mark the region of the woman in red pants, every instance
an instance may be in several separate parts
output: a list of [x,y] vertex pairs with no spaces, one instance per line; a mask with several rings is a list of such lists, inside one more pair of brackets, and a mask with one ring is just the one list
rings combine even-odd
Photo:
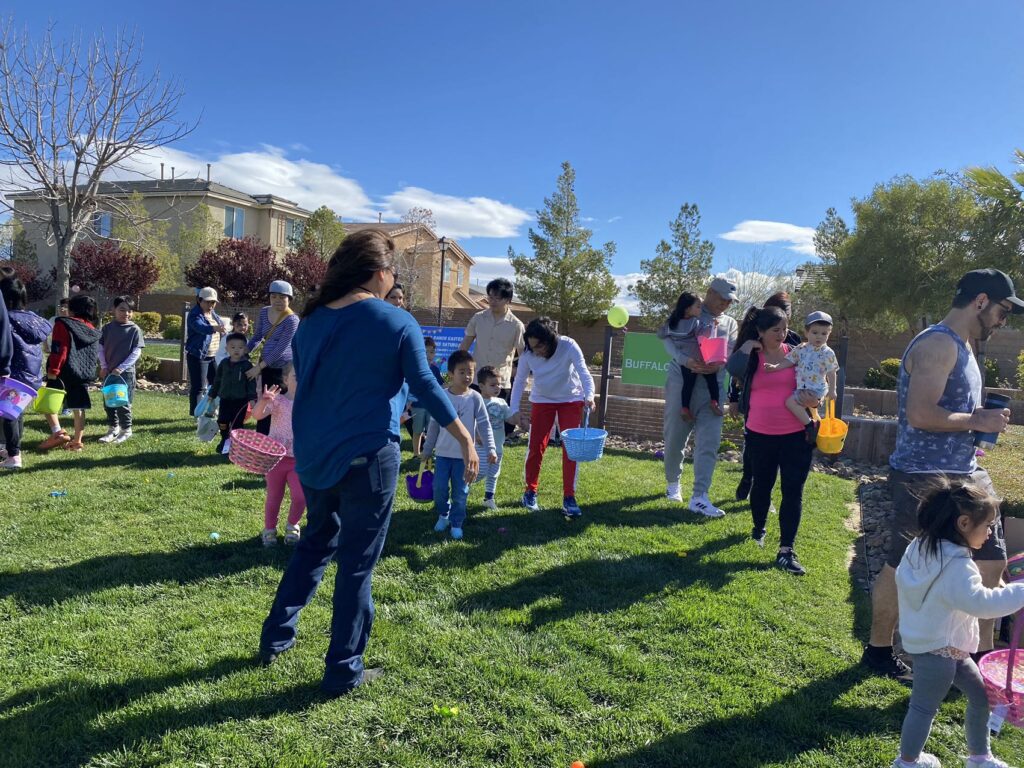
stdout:
[[[509,420],[515,420],[527,379],[532,376],[529,450],[525,468],[525,489],[521,504],[532,511],[538,511],[537,490],[542,460],[556,416],[562,431],[580,426],[584,408],[592,410],[594,406],[594,383],[579,345],[571,338],[557,334],[554,322],[548,317],[539,317],[529,323],[524,331],[525,350],[520,357],[510,404],[516,411]],[[582,514],[575,497],[576,463],[569,459],[563,446],[563,515],[576,518]]]

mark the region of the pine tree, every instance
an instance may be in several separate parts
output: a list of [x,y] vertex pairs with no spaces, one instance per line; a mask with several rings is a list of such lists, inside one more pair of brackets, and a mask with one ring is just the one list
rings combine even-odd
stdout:
[[714,243],[701,239],[699,210],[696,204],[685,203],[681,207],[676,219],[669,224],[672,243],[663,240],[657,245],[655,258],[641,261],[641,269],[645,276],[627,289],[637,298],[644,324],[652,328],[662,323],[671,312],[680,294],[686,291],[701,295],[707,283],[714,251]]
[[600,250],[591,246],[592,231],[581,226],[579,210],[574,188],[575,172],[569,162],[563,162],[555,193],[544,201],[545,208],[537,211],[538,231],[530,228],[529,236],[534,252],[532,256],[517,254],[509,247],[509,259],[515,271],[517,298],[540,314],[548,315],[559,321],[561,333],[567,333],[572,325],[593,321],[607,311],[616,296],[617,286],[610,272],[611,261],[615,253],[615,243],[606,243]]

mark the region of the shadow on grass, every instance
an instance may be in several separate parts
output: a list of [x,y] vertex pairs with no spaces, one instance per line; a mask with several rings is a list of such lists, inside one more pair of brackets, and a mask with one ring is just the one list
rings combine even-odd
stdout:
[[684,523],[700,525],[710,520],[677,506],[633,511],[631,507],[662,499],[659,493],[645,496],[628,497],[598,504],[584,505],[584,517],[571,521],[564,520],[559,510],[546,509],[538,513],[509,513],[501,514],[473,512],[472,507],[465,528],[467,538],[457,545],[421,552],[424,545],[442,541],[445,536],[431,531],[436,518],[433,504],[420,504],[413,508],[401,510],[393,516],[384,555],[403,557],[412,571],[421,572],[429,568],[457,568],[470,569],[495,560],[511,548],[538,546],[583,534],[591,526],[645,528],[676,525]]
[[529,625],[530,629],[585,613],[610,613],[626,608],[666,589],[682,589],[691,585],[702,584],[713,590],[723,589],[741,570],[768,570],[773,566],[762,559],[725,562],[713,559],[721,552],[746,541],[746,537],[737,534],[710,542],[688,552],[664,552],[635,555],[618,559],[592,559],[565,564],[513,583],[476,593],[461,601],[460,610],[468,611],[522,610],[544,599],[555,598],[558,603],[532,609]]
[[829,677],[814,681],[753,712],[718,718],[668,736],[615,758],[588,760],[587,764],[593,768],[636,768],[660,766],[756,766],[789,764],[807,751],[832,749],[842,736],[864,736],[893,731],[906,709],[905,699],[896,699],[885,707],[853,706],[839,703],[840,699],[869,676],[855,665]]
[[[108,467],[129,470],[176,469],[183,467],[201,468],[226,463],[226,458],[216,454],[197,454],[191,451],[155,451],[131,453],[108,453],[104,455],[89,455],[88,451],[69,456],[64,452],[49,455],[63,457],[59,459],[34,459],[32,463],[18,472],[20,474],[64,468],[65,469],[83,470]],[[97,446],[97,450],[103,450],[102,446]]]
[[101,684],[72,680],[17,694],[0,704],[0,712],[17,706],[24,709],[0,718],[0,743],[5,745],[4,768],[19,768],[31,766],[83,765],[99,754],[113,750],[131,750],[143,742],[158,742],[165,733],[189,728],[214,726],[221,722],[271,717],[282,712],[297,712],[309,707],[321,698],[316,683],[295,684],[266,693],[262,691],[243,698],[226,698],[197,703],[165,703],[124,714],[119,712],[148,697],[181,686],[209,683],[255,666],[255,658],[226,658],[209,666],[148,678],[136,678]]
[[259,546],[254,539],[212,545],[208,544],[167,552],[106,555],[51,569],[0,574],[0,599],[11,597],[21,605],[46,605],[125,585],[133,586],[162,583],[189,584],[212,578],[220,578],[270,564],[283,567],[290,555],[290,550],[267,550]]

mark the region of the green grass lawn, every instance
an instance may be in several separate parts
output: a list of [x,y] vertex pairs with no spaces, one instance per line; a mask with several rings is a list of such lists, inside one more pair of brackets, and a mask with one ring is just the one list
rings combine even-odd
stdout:
[[[750,521],[744,504],[724,503],[733,514],[713,522],[665,506],[661,464],[649,456],[613,452],[598,463],[581,467],[579,496],[586,516],[570,524],[554,511],[532,514],[517,507],[524,448],[507,449],[497,512],[481,512],[482,487],[474,487],[464,543],[451,542],[432,532],[433,514],[401,492],[389,539],[373,585],[378,611],[366,662],[386,668],[386,677],[342,700],[324,701],[317,694],[330,617],[331,573],[302,619],[298,645],[269,670],[254,665],[258,633],[289,552],[259,547],[263,482],[227,464],[193,438],[185,398],[141,393],[137,405],[137,437],[120,447],[98,445],[100,409],[92,411],[91,443],[83,454],[26,455],[26,470],[0,479],[0,766],[509,766],[566,768],[578,758],[590,768],[637,766],[886,766],[895,752],[908,691],[894,682],[866,677],[856,668],[868,615],[866,596],[853,587],[846,568],[853,534],[844,525],[854,484],[824,475],[811,476],[798,550],[810,574],[801,580],[771,568],[771,554],[748,541]],[[963,701],[944,705],[929,748],[953,766],[963,749]],[[559,467],[553,454],[544,467],[540,502],[552,509],[560,503]],[[735,466],[720,467],[711,498],[725,503],[737,481]],[[1007,758],[1024,756],[1024,739],[1014,731],[999,738],[995,749]],[[29,419],[28,444],[43,438],[39,417]],[[460,707],[457,718],[441,717],[434,705]]]

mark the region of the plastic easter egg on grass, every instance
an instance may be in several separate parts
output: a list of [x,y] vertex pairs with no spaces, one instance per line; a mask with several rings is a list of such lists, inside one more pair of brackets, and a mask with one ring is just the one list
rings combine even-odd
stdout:
[[625,327],[629,320],[629,313],[627,309],[620,305],[615,305],[608,310],[607,317],[607,322],[614,328],[621,328]]
[[659,449],[654,452],[654,458],[659,460],[663,460],[665,456],[665,454],[663,450]]

